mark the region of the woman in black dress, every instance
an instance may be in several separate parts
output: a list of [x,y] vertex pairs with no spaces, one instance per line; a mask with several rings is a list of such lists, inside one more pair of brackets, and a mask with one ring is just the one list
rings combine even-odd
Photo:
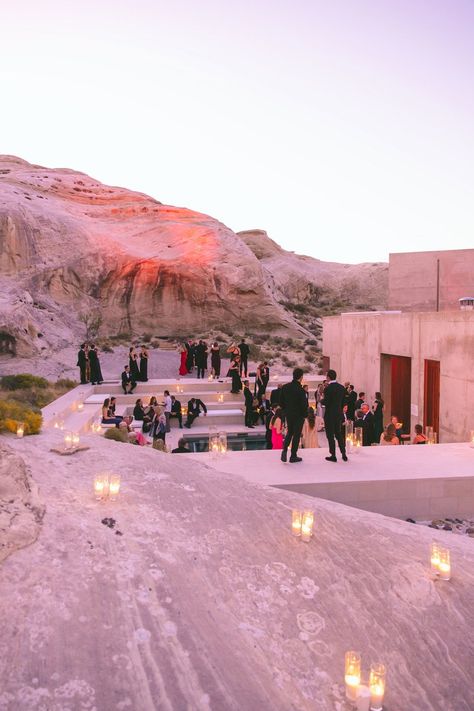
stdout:
[[256,395],[259,398],[263,398],[269,381],[269,368],[266,360],[258,366],[256,373],[256,379],[255,383]]
[[142,344],[140,354],[140,366],[139,370],[140,374],[140,379],[143,383],[148,381],[148,365],[149,353],[145,345]]
[[379,443],[381,435],[384,431],[383,418],[384,401],[383,400],[380,392],[376,392],[373,407],[373,422],[374,438],[374,442]]
[[90,347],[88,357],[89,355],[90,371],[90,381],[92,385],[99,384],[103,383],[103,376],[102,376],[100,364],[98,356],[98,351],[95,345],[93,343]]
[[235,356],[231,362],[228,374],[232,377],[232,383],[231,394],[239,394],[242,389],[242,382],[240,376],[240,356]]
[[212,373],[215,378],[220,378],[221,363],[220,348],[217,342],[214,342],[211,347],[211,367]]
[[130,372],[133,380],[140,381],[140,373],[138,363],[138,355],[133,346],[129,350],[129,362]]

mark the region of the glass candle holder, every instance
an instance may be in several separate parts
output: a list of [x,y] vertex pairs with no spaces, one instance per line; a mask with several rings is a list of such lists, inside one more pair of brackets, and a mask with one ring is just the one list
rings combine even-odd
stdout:
[[370,702],[370,711],[382,711],[385,691],[386,679],[386,669],[384,665],[379,663],[371,664],[370,671],[369,686],[371,695]]
[[119,494],[121,482],[121,478],[120,474],[115,473],[110,475],[109,481],[109,485],[108,489],[109,497],[112,501],[116,500]]
[[224,401],[224,393],[219,393],[218,396],[218,401],[219,403],[223,403]]
[[309,542],[313,534],[314,517],[314,513],[311,511],[304,511],[302,515],[301,530],[301,540],[305,542]]
[[433,431],[428,439],[427,444],[437,444],[438,442],[438,435],[437,433]]
[[101,500],[107,498],[108,494],[108,474],[104,473],[100,473],[95,476],[94,481],[94,495],[97,500]]
[[426,426],[425,431],[425,435],[427,439],[428,443],[430,439],[432,439],[433,434],[434,430],[432,426]]
[[449,581],[451,577],[451,570],[450,553],[449,549],[445,548],[440,548],[439,553],[439,561],[438,566],[439,576],[441,580]]
[[353,651],[347,651],[345,654],[345,677],[346,697],[354,703],[357,697],[357,692],[361,679],[361,656],[359,652]]
[[17,438],[23,438],[24,434],[24,424],[23,422],[19,422],[17,423],[16,434]]
[[72,443],[73,433],[71,432],[66,432],[64,436],[64,445],[66,449],[70,449],[72,447]]
[[71,441],[72,447],[78,447],[80,443],[80,437],[78,433],[72,433],[72,443]]
[[292,535],[296,537],[301,537],[302,516],[302,512],[298,510],[292,510]]
[[356,427],[354,430],[353,438],[354,446],[354,450],[358,453],[363,445],[363,428],[361,427]]
[[208,450],[211,458],[215,458],[218,456],[220,449],[220,443],[219,436],[214,433],[210,433],[209,438]]
[[228,447],[227,433],[223,431],[221,431],[218,436],[219,440],[219,452],[221,455],[225,455],[227,453]]
[[435,576],[439,575],[439,565],[440,559],[439,555],[440,549],[440,545],[433,541],[431,544],[431,552],[430,559],[431,571]]
[[77,410],[81,412],[82,411],[84,410],[84,404],[85,403],[82,402],[78,403]]

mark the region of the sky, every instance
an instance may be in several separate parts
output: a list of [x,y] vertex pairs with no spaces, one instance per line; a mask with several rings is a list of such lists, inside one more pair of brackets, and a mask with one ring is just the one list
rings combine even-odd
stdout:
[[326,260],[352,263],[387,260],[390,252],[474,247],[474,0],[167,0],[0,0],[0,91],[0,152],[50,167],[78,169],[104,182],[144,192],[167,204],[184,206],[213,216],[234,230],[263,229],[284,248]]

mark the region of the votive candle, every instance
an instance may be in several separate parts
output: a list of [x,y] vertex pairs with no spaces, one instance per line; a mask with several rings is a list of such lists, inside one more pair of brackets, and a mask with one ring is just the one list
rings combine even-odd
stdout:
[[370,704],[370,711],[382,711],[385,691],[386,669],[384,665],[379,663],[371,664],[370,672],[369,685],[371,697]]
[[299,510],[292,510],[292,532],[293,536],[297,537],[301,537],[302,514]]
[[360,684],[361,676],[361,656],[359,652],[353,651],[347,651],[345,654],[345,675],[346,697],[348,700],[355,702],[357,697],[357,691]]

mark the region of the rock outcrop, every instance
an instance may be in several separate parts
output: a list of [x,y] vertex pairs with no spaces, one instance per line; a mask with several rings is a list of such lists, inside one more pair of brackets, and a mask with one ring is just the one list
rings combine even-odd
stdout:
[[[104,316],[103,335],[131,334],[185,335],[209,329],[302,334],[305,329],[280,302],[301,295],[292,285],[295,274],[301,274],[301,266],[306,259],[308,284],[327,272],[313,270],[317,260],[291,255],[266,238],[265,244],[257,248],[246,232],[243,239],[217,220],[188,209],[167,206],[148,196],[121,188],[106,186],[84,174],[65,169],[47,169],[10,156],[2,156],[0,162],[0,343],[3,336],[9,338],[18,355],[32,357],[44,350],[55,350],[83,336],[78,314],[99,310]],[[345,268],[341,265],[330,265],[330,275]],[[357,267],[348,271],[357,279]]]
[[17,455],[7,446],[0,442],[0,563],[9,555],[17,550],[29,545],[35,541],[39,533],[42,519],[44,514],[44,507],[39,498],[37,488],[22,458]]
[[354,310],[386,309],[388,290],[388,264],[380,263],[344,264],[332,262],[326,262],[310,257],[283,250],[262,230],[251,230],[237,233],[253,252],[272,279],[275,289],[284,300],[317,305],[334,305],[336,310],[341,303]]
[[[344,696],[344,652],[355,648],[362,653],[364,675],[371,662],[382,661],[387,665],[386,711],[472,711],[474,705],[472,674],[474,659],[474,553],[471,539],[437,530],[434,534],[452,549],[453,577],[450,583],[432,580],[429,568],[429,548],[433,530],[337,504],[273,488],[251,485],[242,478],[214,471],[197,461],[136,446],[125,459],[122,445],[89,436],[90,450],[65,458],[48,451],[59,433],[51,432],[13,444],[29,462],[49,508],[38,542],[11,555],[0,568],[0,707],[2,711],[157,710],[230,711],[354,711]],[[92,493],[92,478],[101,462],[122,474],[122,489],[117,502],[95,502]],[[291,508],[315,509],[315,535],[307,544],[290,536]],[[277,466],[270,451],[269,466]]]

